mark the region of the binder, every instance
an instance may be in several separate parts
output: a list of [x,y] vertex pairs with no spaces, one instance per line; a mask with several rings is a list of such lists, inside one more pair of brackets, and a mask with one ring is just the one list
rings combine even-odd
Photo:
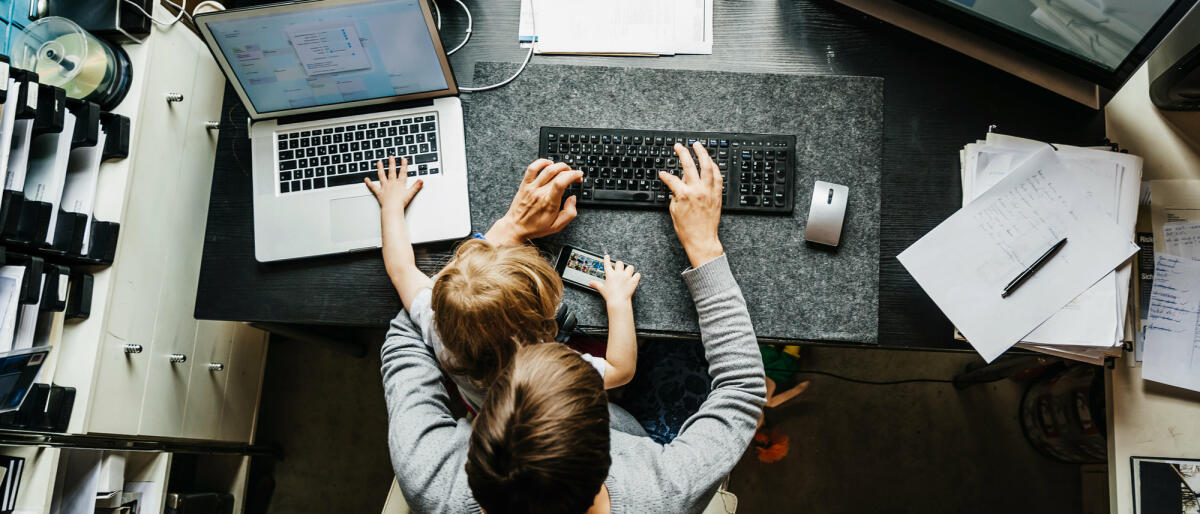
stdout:
[[[34,130],[35,136],[31,144],[28,167],[23,191],[25,198],[18,227],[17,240],[36,246],[49,246],[53,244],[58,210],[65,182],[68,162],[75,125],[75,115],[66,108],[62,122],[57,125],[42,125],[43,132],[38,135],[38,126]],[[47,114],[45,118],[53,118],[55,114]]]
[[14,511],[16,506],[17,497],[24,469],[24,458],[12,456],[0,456],[0,467],[6,468],[2,479],[0,479],[0,512],[6,513],[10,513]]
[[88,248],[88,239],[95,200],[103,147],[107,134],[101,130],[99,106],[95,103],[72,99],[67,101],[71,112],[77,116],[70,149],[58,215],[55,227],[52,247],[57,251],[70,255],[84,255]]

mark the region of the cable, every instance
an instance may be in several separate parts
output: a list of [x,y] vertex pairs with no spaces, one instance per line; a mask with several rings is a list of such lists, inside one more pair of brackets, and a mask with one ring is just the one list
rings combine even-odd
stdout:
[[[467,26],[464,38],[457,46],[447,52],[447,55],[452,55],[464,46],[465,46],[470,39],[473,27],[473,21],[471,13],[466,4],[461,0],[455,0],[463,9],[465,11],[467,18]],[[439,21],[440,19],[440,10],[439,12]]]
[[[513,81],[524,71],[531,60],[538,42],[536,26],[536,18],[534,10],[534,5],[537,1],[530,1],[529,5],[530,9],[531,28],[534,36],[528,52],[519,68],[513,75],[498,83],[486,86],[472,87],[459,87],[460,91],[468,93],[485,91],[498,88],[506,85]],[[466,5],[460,0],[457,0],[466,10]],[[470,21],[470,15],[468,9],[468,18]]]
[[131,0],[123,0],[123,1],[148,18],[152,22],[165,28],[173,25],[179,21],[186,14],[186,10],[181,6],[169,0],[162,0],[167,4],[178,9],[179,11],[175,18],[168,22],[164,22],[157,19],[135,2]]

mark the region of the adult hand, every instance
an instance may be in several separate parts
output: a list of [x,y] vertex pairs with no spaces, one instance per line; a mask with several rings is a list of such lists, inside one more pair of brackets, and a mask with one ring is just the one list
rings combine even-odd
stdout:
[[724,250],[719,240],[718,230],[722,200],[722,190],[723,178],[719,169],[709,155],[706,149],[697,142],[693,145],[700,164],[700,173],[687,147],[677,143],[673,146],[683,169],[683,179],[664,171],[659,171],[659,177],[667,186],[673,195],[669,208],[676,233],[686,252],[693,268],[697,268],[723,254]]
[[491,242],[503,245],[519,245],[530,239],[538,238],[559,232],[577,216],[576,197],[572,196],[563,202],[562,197],[566,188],[572,183],[583,181],[583,172],[571,169],[566,163],[553,163],[547,159],[539,159],[529,165],[508,212],[494,224],[485,236]]

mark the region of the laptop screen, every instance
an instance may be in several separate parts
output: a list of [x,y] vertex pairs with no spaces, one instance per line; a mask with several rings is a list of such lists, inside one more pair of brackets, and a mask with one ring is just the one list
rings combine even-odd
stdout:
[[436,48],[420,0],[373,0],[355,3],[335,2],[304,3],[284,7],[225,12],[226,17],[207,20],[203,23],[223,58],[228,75],[230,71],[256,113],[273,113],[361,102],[450,89],[439,42]]

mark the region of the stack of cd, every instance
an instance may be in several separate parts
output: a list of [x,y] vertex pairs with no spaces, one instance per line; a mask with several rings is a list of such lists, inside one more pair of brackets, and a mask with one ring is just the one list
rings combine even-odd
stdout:
[[130,80],[130,66],[128,58],[119,47],[97,38],[68,19],[60,17],[49,17],[38,20],[26,27],[15,39],[12,50],[13,66],[37,73],[40,83],[63,87],[68,97],[91,101],[99,104],[103,110],[111,110],[123,99],[128,91]]

